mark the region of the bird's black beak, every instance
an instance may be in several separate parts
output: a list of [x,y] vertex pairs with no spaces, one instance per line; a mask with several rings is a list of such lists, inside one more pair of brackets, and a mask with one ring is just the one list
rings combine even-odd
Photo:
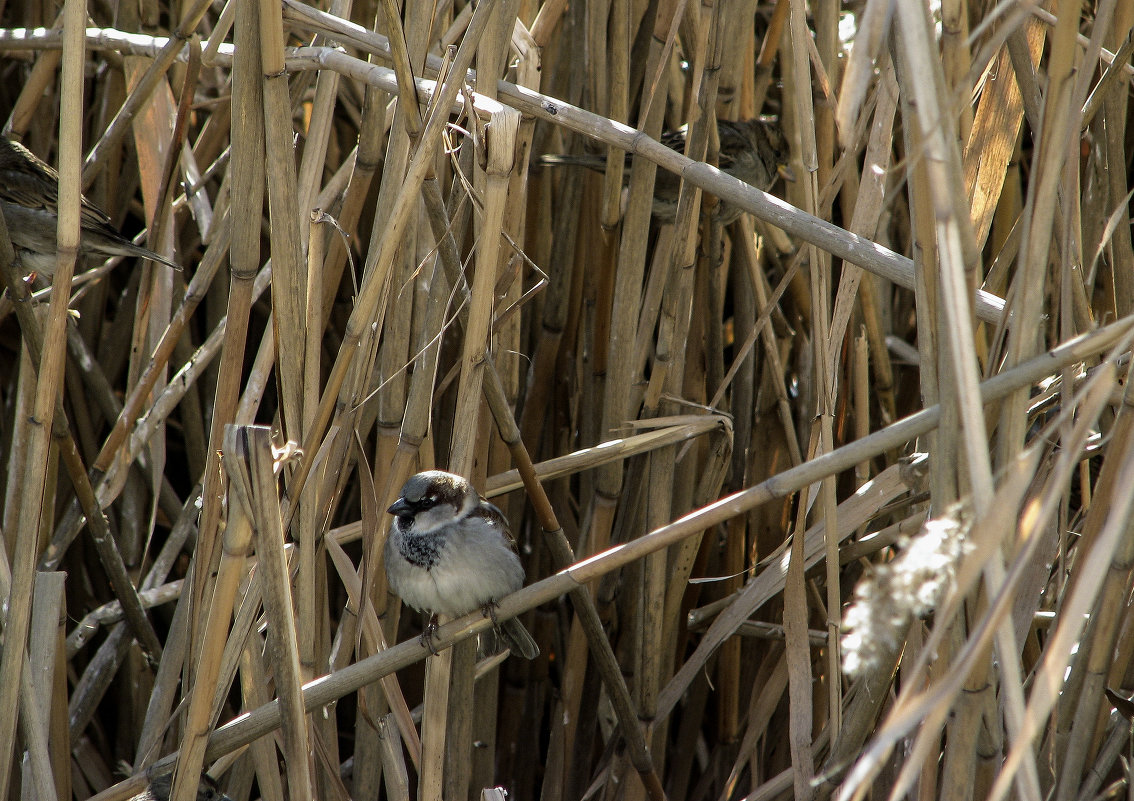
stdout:
[[405,514],[412,511],[411,505],[403,498],[399,496],[399,499],[387,509],[388,513],[395,516]]

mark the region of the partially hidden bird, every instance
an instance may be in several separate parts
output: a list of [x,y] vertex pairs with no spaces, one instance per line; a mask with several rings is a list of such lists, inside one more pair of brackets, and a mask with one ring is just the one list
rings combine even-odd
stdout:
[[456,618],[479,608],[492,619],[498,632],[513,653],[532,660],[540,654],[537,644],[518,618],[497,621],[494,607],[500,598],[521,588],[525,577],[506,518],[497,507],[481,497],[463,476],[433,469],[408,478],[399,497],[387,510],[393,517],[384,551],[386,571],[390,588],[408,605],[433,616],[422,640],[432,649],[431,636],[438,614]]
[[[169,801],[173,776],[172,771],[153,775],[148,772],[149,778],[148,786],[141,792],[129,799],[129,801]],[[196,801],[232,801],[225,794],[221,793],[214,780],[208,774],[202,774],[198,787]]]
[[[0,135],[0,210],[3,214],[10,238],[25,274],[35,273],[51,276],[56,269],[59,178],[57,171],[20,144]],[[178,264],[150,250],[132,243],[113,227],[109,217],[86,197],[80,196],[80,239],[79,250],[81,255],[105,257],[117,255],[149,259],[180,270]]]
[[[718,164],[720,170],[763,191],[770,191],[778,176],[790,181],[795,177],[789,166],[790,149],[782,128],[777,121],[759,118],[742,121],[718,120],[719,151]],[[652,212],[661,222],[672,222],[675,218],[680,186],[679,176],[659,168],[655,182]],[[546,154],[539,159],[541,164],[551,166],[582,166],[599,170],[605,169],[607,156],[600,154]],[[687,125],[663,133],[660,142],[675,151],[685,152]],[[739,217],[743,210],[728,204],[719,204],[717,213],[722,223],[727,225]]]

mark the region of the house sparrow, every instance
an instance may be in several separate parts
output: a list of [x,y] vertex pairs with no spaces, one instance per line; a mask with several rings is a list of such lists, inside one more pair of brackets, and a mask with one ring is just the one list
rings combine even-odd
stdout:
[[[52,275],[56,267],[58,204],[58,172],[20,144],[0,135],[0,211],[4,216],[11,241],[25,273]],[[145,248],[135,245],[113,228],[107,215],[84,196],[81,200],[80,223],[80,255],[96,255],[104,257],[117,255],[142,257],[179,269],[177,264]]]
[[[778,176],[794,181],[794,175],[788,166],[790,150],[782,129],[777,123],[757,118],[739,122],[718,119],[718,134],[720,143],[718,164],[721,170],[763,191],[769,191]],[[675,217],[681,178],[665,170],[659,170],[655,181],[653,213],[661,222],[672,222]],[[597,154],[591,155],[549,154],[540,158],[540,164],[584,166],[600,170],[605,169],[607,157]],[[663,133],[660,142],[680,153],[685,151],[687,126]],[[722,224],[727,225],[739,217],[741,209],[721,203],[718,212]],[[632,154],[627,153],[627,165]]]
[[[143,791],[132,797],[129,801],[169,801],[173,773],[169,772],[150,776],[149,785]],[[202,774],[197,793],[197,801],[232,801],[227,796],[221,793],[212,777]]]
[[[531,660],[539,654],[538,646],[521,622],[514,618],[497,623],[493,609],[498,599],[523,587],[524,573],[505,517],[497,507],[482,498],[462,476],[437,470],[418,473],[407,480],[397,501],[387,511],[394,516],[384,550],[386,570],[390,587],[409,606],[432,614],[458,617],[480,607],[492,620],[512,652]],[[423,636],[427,644],[436,620],[432,621]]]

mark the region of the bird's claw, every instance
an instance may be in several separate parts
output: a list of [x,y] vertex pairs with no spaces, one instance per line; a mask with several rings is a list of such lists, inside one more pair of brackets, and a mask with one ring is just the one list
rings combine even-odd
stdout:
[[494,629],[499,629],[499,623],[496,612],[497,606],[496,601],[488,601],[482,608],[482,612],[484,616],[490,618],[493,624]]
[[424,628],[420,636],[420,643],[429,650],[432,655],[436,656],[439,652],[434,645],[434,635],[438,628],[437,618],[434,614]]

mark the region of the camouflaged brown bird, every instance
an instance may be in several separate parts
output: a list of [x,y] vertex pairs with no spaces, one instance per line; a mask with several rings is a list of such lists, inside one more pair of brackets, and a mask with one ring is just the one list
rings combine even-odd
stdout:
[[[794,181],[794,176],[788,166],[790,150],[782,129],[777,122],[758,118],[739,122],[718,119],[719,150],[718,165],[720,170],[763,191],[770,190],[778,177]],[[666,170],[658,169],[655,185],[652,214],[662,222],[672,222],[675,217],[681,178]],[[549,154],[540,158],[540,164],[552,166],[582,166],[599,170],[605,169],[606,157],[599,154]],[[679,153],[685,150],[687,128],[683,127],[663,133],[660,142]],[[725,226],[738,218],[743,210],[723,203],[718,205],[717,215]],[[629,165],[630,154],[626,154]]]
[[[151,774],[147,772],[150,777],[149,785],[141,792],[131,797],[128,801],[169,801],[172,784],[172,773]],[[232,801],[225,794],[221,793],[214,780],[206,774],[202,774],[195,801]]]
[[[34,273],[51,276],[56,268],[58,208],[58,172],[20,144],[0,135],[0,210],[3,214],[10,238],[25,274]],[[137,246],[121,235],[112,225],[108,216],[84,196],[81,200],[80,219],[80,254],[84,256],[129,256],[145,258],[178,269],[179,265],[143,247]]]

